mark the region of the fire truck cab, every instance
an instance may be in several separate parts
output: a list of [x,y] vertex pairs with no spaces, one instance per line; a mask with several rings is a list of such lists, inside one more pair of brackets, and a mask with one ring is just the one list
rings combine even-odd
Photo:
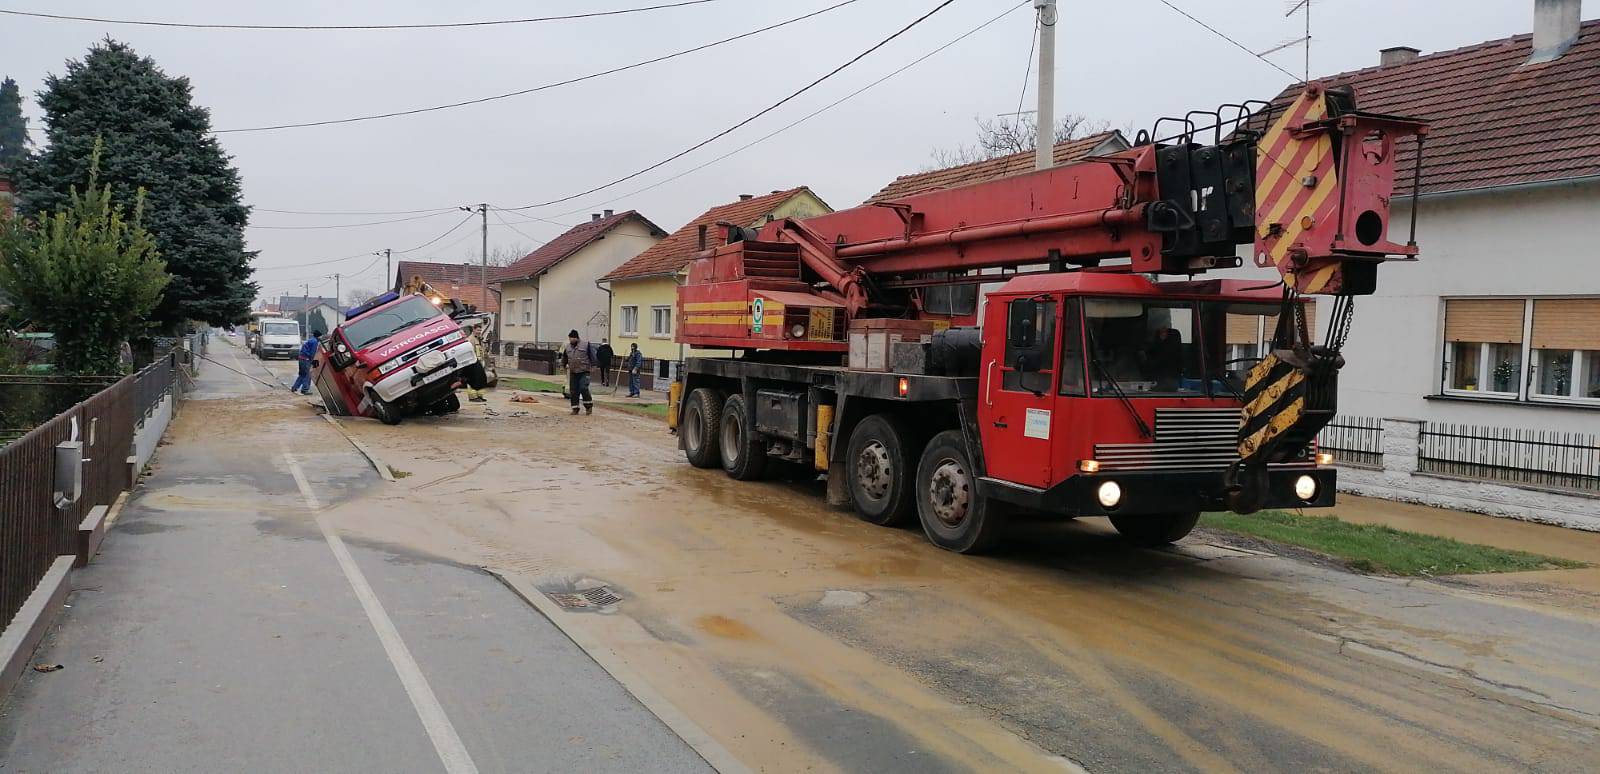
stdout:
[[399,424],[406,416],[421,413],[448,413],[461,408],[455,389],[464,383],[479,389],[487,385],[487,374],[468,335],[444,307],[455,302],[433,299],[424,295],[387,293],[350,310],[346,320],[328,336],[315,365],[314,382],[331,414],[375,417],[386,424]]

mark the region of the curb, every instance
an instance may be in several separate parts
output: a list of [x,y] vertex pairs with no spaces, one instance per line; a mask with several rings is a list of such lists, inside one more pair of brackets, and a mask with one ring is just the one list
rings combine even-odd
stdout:
[[709,765],[721,774],[750,774],[750,770],[685,714],[647,683],[633,668],[628,666],[614,651],[583,632],[562,624],[563,611],[521,576],[507,575],[488,568],[479,568],[494,577],[548,620],[616,681],[642,705],[688,745]]
[[395,479],[389,466],[363,443],[349,435],[338,421],[332,415],[324,413],[320,415],[326,420],[359,452],[366,458],[383,480],[389,483],[395,483]]
[[7,696],[24,674],[36,648],[61,611],[69,589],[68,578],[76,559],[75,555],[63,555],[56,558],[11,622],[0,634],[0,697]]

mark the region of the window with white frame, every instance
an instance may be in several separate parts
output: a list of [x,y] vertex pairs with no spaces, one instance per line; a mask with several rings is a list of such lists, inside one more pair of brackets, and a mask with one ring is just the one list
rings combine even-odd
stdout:
[[514,326],[516,304],[516,300],[507,300],[504,318],[505,325],[510,326]]
[[668,305],[657,305],[651,307],[652,315],[652,337],[665,338],[672,336],[672,308]]
[[1530,366],[1533,374],[1529,381],[1531,398],[1600,403],[1600,299],[1534,299],[1531,304]]
[[532,298],[524,298],[521,305],[522,309],[522,320],[525,325],[532,323],[533,306],[533,302]]
[[1446,299],[1442,389],[1445,394],[1472,395],[1533,402],[1562,402],[1600,405],[1600,298],[1498,298],[1490,299]]
[[625,305],[620,307],[621,317],[621,331],[620,335],[633,337],[638,335],[639,310],[637,305]]
[[1450,299],[1445,302],[1445,320],[1443,386],[1444,392],[1514,399],[1519,396],[1524,373],[1523,345],[1526,299]]

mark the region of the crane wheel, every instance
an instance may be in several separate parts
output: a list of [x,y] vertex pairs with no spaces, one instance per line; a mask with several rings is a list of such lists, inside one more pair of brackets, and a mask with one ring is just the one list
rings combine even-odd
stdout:
[[753,480],[761,477],[767,461],[765,445],[760,434],[749,424],[744,396],[736,394],[727,398],[720,417],[719,442],[722,467],[729,476],[737,480]]
[[1112,524],[1124,540],[1141,547],[1158,547],[1172,543],[1186,536],[1196,526],[1200,513],[1196,511],[1175,513],[1119,516],[1113,515],[1109,517]]
[[922,454],[916,472],[916,508],[926,536],[935,546],[963,554],[981,553],[993,548],[1002,538],[1011,513],[1007,504],[984,497],[977,490],[977,480],[963,434],[958,430],[946,430],[935,435]]
[[852,431],[845,459],[848,488],[856,513],[861,520],[880,526],[894,526],[907,523],[913,512],[914,474],[912,435],[899,419],[887,414],[874,414],[863,419]]
[[713,468],[720,464],[720,422],[724,398],[721,391],[710,388],[698,388],[690,392],[685,404],[680,429],[686,457],[690,464],[699,468]]

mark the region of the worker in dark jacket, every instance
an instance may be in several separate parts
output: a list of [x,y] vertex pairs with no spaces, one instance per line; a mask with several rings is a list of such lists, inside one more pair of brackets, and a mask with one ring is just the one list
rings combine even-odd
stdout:
[[309,395],[310,391],[312,365],[320,345],[319,339],[322,334],[321,330],[313,330],[310,335],[302,344],[297,356],[297,379],[291,387],[291,392]]
[[584,410],[589,414],[593,414],[593,399],[590,389],[591,372],[595,366],[597,355],[595,346],[581,340],[576,329],[569,331],[567,346],[562,350],[562,357],[567,366],[569,379],[568,394],[573,415],[578,415],[581,395]]
[[623,359],[623,370],[628,374],[629,388],[628,397],[640,398],[640,373],[643,359],[636,343],[632,343],[628,354]]
[[607,339],[603,339],[601,344],[596,348],[597,364],[601,376],[602,386],[610,386],[612,366],[615,354]]

